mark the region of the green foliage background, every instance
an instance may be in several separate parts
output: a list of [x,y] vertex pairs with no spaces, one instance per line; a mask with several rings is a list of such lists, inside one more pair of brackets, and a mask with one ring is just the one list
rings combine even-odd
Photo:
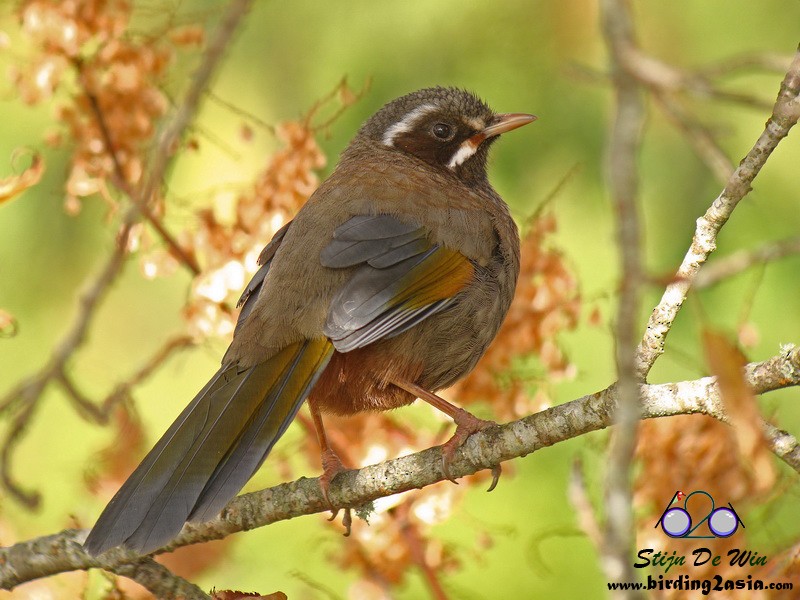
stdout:
[[[358,125],[384,102],[409,91],[431,85],[457,85],[477,91],[498,111],[538,113],[539,122],[506,138],[495,147],[491,179],[522,221],[573,167],[580,168],[553,202],[561,226],[554,242],[564,249],[580,280],[588,309],[598,306],[606,324],[614,313],[617,264],[612,212],[603,178],[604,146],[613,99],[607,85],[576,76],[578,65],[604,70],[606,61],[595,2],[503,1],[318,2],[301,0],[289,3],[259,1],[235,41],[213,87],[214,94],[271,123],[300,116],[345,74],[355,88],[371,77],[371,91],[333,125],[323,145],[331,160],[328,171]],[[442,576],[447,589],[458,598],[519,597],[601,598],[607,595],[595,548],[579,531],[567,497],[567,478],[575,456],[586,460],[597,492],[603,465],[604,432],[564,443],[515,462],[514,470],[490,496],[476,489],[436,533],[459,550],[462,570]],[[0,339],[0,393],[41,365],[74,316],[80,284],[98,268],[113,242],[101,201],[88,201],[77,218],[62,211],[67,152],[43,149],[48,169],[41,184],[0,209],[0,306],[16,316],[21,329],[14,339]],[[792,54],[800,37],[800,4],[796,0],[635,2],[639,41],[647,52],[687,69],[743,52],[765,51]],[[668,352],[652,373],[651,382],[691,379],[705,374],[698,331],[704,321],[732,331],[745,319],[757,325],[761,340],[747,355],[757,361],[777,353],[780,343],[800,342],[800,256],[737,277],[690,300],[669,338]],[[0,517],[11,522],[19,540],[65,528],[71,515],[88,526],[103,507],[85,493],[81,480],[96,450],[108,443],[108,432],[81,422],[56,388],[51,388],[28,436],[16,453],[15,472],[25,485],[43,492],[43,510],[33,515],[1,495]],[[71,366],[88,396],[99,397],[138,366],[170,332],[179,332],[188,275],[145,281],[132,263],[102,308],[87,345]],[[680,263],[697,219],[722,188],[681,136],[652,105],[640,161],[646,262],[653,275],[668,275]],[[340,541],[311,516],[240,535],[229,559],[198,582],[204,587],[286,591],[291,598],[345,597],[355,575],[333,567],[327,558]],[[189,223],[191,206],[208,201],[208,190],[218,185],[245,185],[277,144],[262,131],[249,146],[238,141],[242,119],[214,101],[205,101],[195,131],[202,149],[181,156],[169,178],[170,195],[179,200],[166,221],[173,229]],[[796,131],[775,153],[720,238],[719,255],[800,232],[799,149]],[[211,345],[177,357],[135,395],[153,442],[215,368],[224,347]],[[575,380],[554,387],[559,403],[602,388],[614,380],[612,339],[608,327],[583,324],[561,340],[580,373]],[[749,538],[756,551],[770,555],[798,539],[800,499],[795,477],[781,464],[787,492],[765,506],[747,506]],[[41,136],[51,123],[52,106],[26,107],[7,82],[0,84],[0,175],[11,173],[10,154],[19,146],[42,147]],[[729,156],[737,163],[761,132],[768,112],[697,99],[687,102],[698,120],[713,128]],[[135,30],[145,32],[167,14],[201,14],[213,24],[224,2],[136,2]],[[762,401],[763,412],[797,435],[800,431],[797,390],[772,393]],[[773,101],[782,76],[762,73],[732,77],[727,85]],[[2,3],[0,25],[12,37],[12,47],[0,53],[0,70],[26,57],[11,3]],[[412,572],[397,598],[427,597],[420,575]],[[194,63],[188,61],[175,76],[171,93],[177,98]],[[267,465],[250,488],[279,482]],[[476,542],[483,527],[494,536],[495,546],[483,551]],[[661,296],[658,285],[646,292],[646,310]],[[321,583],[335,593],[315,592],[308,581]],[[204,131],[225,142],[216,145]],[[297,444],[296,434],[281,443]]]

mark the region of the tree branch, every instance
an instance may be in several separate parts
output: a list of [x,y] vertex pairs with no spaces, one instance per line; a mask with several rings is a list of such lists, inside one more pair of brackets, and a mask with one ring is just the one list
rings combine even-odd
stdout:
[[[16,573],[15,565],[22,561],[26,562],[26,569],[29,574],[51,570],[51,574],[71,569],[52,570],[61,558],[75,560],[75,549],[80,547],[75,541],[76,530],[69,530],[59,534],[38,538],[25,543],[24,549],[18,544],[9,548],[0,550],[0,564],[4,565],[0,572],[0,586],[9,589],[32,578],[16,580],[12,579]],[[165,567],[146,555],[133,560],[113,562],[101,560],[88,561],[96,564],[86,564],[85,568],[98,567],[113,573],[130,578],[152,592],[160,599],[169,600],[183,597],[189,600],[205,600],[210,597],[193,584],[173,574]],[[10,585],[4,585],[10,581]]]
[[[475,434],[457,451],[450,472],[456,477],[464,477],[566,440],[611,426],[619,399],[618,386],[613,385],[602,391]],[[328,511],[329,507],[320,490],[318,478],[302,478],[296,481],[236,497],[215,520],[200,524],[187,524],[180,535],[160,552],[169,552],[179,547],[222,538],[234,533],[305,515]],[[24,582],[70,570],[100,568],[116,572],[121,565],[140,563],[144,558],[123,548],[116,548],[96,558],[85,553],[81,545],[88,531],[72,529],[0,549],[0,589],[10,589]],[[375,499],[444,481],[440,446],[390,461],[343,473],[335,478],[329,491],[334,506],[361,507]],[[642,418],[666,417],[681,414],[704,414],[725,421],[724,409],[714,377],[705,377],[697,380],[655,385],[641,384],[639,392],[642,402]],[[786,346],[780,354],[764,362],[748,364],[744,376],[757,394],[800,384],[800,347]],[[800,446],[795,438],[766,423],[765,428],[772,451],[800,473]]]
[[762,133],[752,148],[744,158],[729,179],[727,185],[702,217],[698,219],[692,243],[679,268],[672,283],[668,285],[660,301],[651,314],[644,337],[638,349],[637,364],[639,375],[644,379],[659,356],[664,352],[667,335],[701,267],[716,248],[716,239],[719,231],[729,218],[741,199],[750,191],[752,183],[774,150],[800,117],[800,48],[798,50],[783,81],[771,115]]
[[[609,579],[635,581],[638,577],[632,565],[635,540],[631,478],[634,453],[636,446],[640,407],[636,359],[636,349],[641,289],[643,280],[640,254],[641,238],[637,201],[638,191],[638,174],[637,161],[646,113],[638,83],[624,68],[625,55],[635,49],[634,29],[627,0],[604,0],[601,5],[603,31],[610,55],[616,101],[615,114],[606,155],[611,196],[616,215],[617,240],[620,252],[621,272],[620,292],[614,327],[616,355],[618,406],[616,421],[619,425],[611,439],[605,486],[606,518],[602,558],[603,567]],[[624,592],[624,597],[640,597],[640,594]]]
[[112,566],[108,570],[118,575],[126,577],[138,583],[146,589],[152,592],[160,600],[209,600],[210,596],[197,586],[183,578],[171,572],[168,568],[149,557],[144,557],[136,562],[122,563]]

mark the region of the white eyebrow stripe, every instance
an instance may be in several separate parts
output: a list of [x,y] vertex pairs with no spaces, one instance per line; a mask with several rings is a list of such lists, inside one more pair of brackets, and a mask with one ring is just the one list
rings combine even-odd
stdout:
[[485,128],[486,124],[484,123],[483,119],[475,117],[476,118],[468,117],[463,117],[463,121],[469,126],[475,130],[479,131]]
[[458,149],[453,155],[447,166],[451,169],[455,169],[456,167],[461,165],[468,159],[476,153],[478,146],[473,143],[471,139],[467,139],[460,145]]
[[413,110],[404,116],[402,120],[390,126],[384,134],[382,140],[384,145],[389,146],[393,146],[395,137],[399,134],[410,131],[416,122],[425,115],[431,112],[437,108],[434,104],[425,104]]

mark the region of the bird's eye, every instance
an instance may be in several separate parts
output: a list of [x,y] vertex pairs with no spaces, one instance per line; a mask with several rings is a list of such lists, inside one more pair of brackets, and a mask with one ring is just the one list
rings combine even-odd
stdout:
[[452,137],[453,133],[452,127],[450,125],[443,123],[437,123],[432,127],[432,131],[435,136],[440,139],[446,140]]

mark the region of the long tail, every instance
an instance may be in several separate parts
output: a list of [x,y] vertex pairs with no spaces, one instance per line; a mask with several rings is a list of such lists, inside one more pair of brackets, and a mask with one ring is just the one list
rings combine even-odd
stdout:
[[178,534],[186,520],[203,521],[214,517],[252,476],[291,422],[332,355],[333,349],[328,339],[314,339],[289,345],[266,361],[237,373],[236,366],[221,369],[189,404],[110,501],[84,543],[84,548],[94,556],[121,544],[144,555],[160,548]]

